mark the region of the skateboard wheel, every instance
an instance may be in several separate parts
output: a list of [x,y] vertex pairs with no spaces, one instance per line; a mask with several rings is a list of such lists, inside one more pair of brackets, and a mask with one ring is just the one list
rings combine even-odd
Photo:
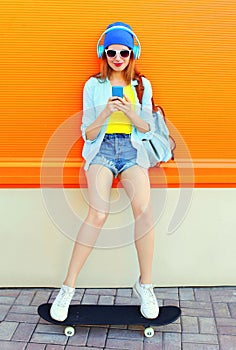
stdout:
[[154,329],[151,327],[147,327],[146,329],[145,327],[144,333],[145,337],[146,337],[150,338],[154,336]]
[[71,326],[69,326],[65,328],[64,332],[66,336],[70,337],[74,335],[75,333],[75,329]]

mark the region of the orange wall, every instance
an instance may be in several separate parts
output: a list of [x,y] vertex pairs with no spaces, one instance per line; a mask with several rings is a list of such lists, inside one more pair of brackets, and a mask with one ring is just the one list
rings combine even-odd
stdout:
[[[0,89],[1,111],[0,136],[0,182],[2,186],[39,186],[40,161],[48,141],[56,129],[66,120],[82,109],[82,92],[83,84],[90,75],[98,71],[99,62],[96,56],[96,44],[99,37],[109,23],[119,20],[129,23],[141,41],[142,47],[141,59],[137,63],[139,68],[152,82],[155,99],[164,107],[168,118],[177,130],[177,162],[186,157],[179,134],[183,138],[190,152],[194,164],[201,163],[201,172],[196,164],[196,183],[232,185],[236,184],[235,171],[236,145],[235,141],[236,127],[236,29],[235,25],[236,11],[236,0],[192,0],[129,1],[119,4],[106,0],[95,1],[61,0],[1,0],[0,5],[0,64],[1,74]],[[78,141],[69,156],[78,164],[69,168],[70,185],[73,185],[76,177],[75,170],[78,165],[81,145]],[[219,164],[221,169],[220,176],[217,171],[209,170],[209,162]],[[222,162],[227,165],[222,168]]]

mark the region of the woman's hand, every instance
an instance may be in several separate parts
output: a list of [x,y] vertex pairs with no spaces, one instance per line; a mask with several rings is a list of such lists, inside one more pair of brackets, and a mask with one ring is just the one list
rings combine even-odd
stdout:
[[124,94],[124,98],[117,97],[116,99],[116,103],[115,104],[117,108],[117,110],[122,111],[127,117],[131,119],[131,115],[133,111],[132,106],[132,104],[130,100]]
[[108,117],[113,113],[117,111],[118,111],[117,102],[118,97],[110,97],[108,101],[106,106],[103,111],[106,116],[107,117]]

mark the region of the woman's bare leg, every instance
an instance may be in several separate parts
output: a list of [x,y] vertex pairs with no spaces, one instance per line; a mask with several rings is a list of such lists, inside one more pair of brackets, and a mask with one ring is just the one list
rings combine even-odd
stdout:
[[108,215],[109,209],[110,193],[113,180],[113,174],[107,167],[95,164],[90,166],[89,170],[87,172],[87,177],[89,200],[89,210],[86,218],[79,231],[76,242],[75,242],[66,278],[64,284],[71,287],[75,287],[77,277],[93,248],[102,227],[105,222]]
[[121,174],[121,180],[126,192],[131,200],[131,204],[135,220],[135,240],[140,270],[141,284],[152,284],[152,268],[154,249],[154,228],[152,211],[150,201],[150,184],[147,170],[138,166],[134,166],[129,168]]

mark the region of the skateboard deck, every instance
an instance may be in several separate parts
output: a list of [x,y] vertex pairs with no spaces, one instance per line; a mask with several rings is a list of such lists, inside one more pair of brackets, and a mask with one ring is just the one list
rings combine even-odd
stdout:
[[39,306],[38,311],[39,315],[45,320],[51,323],[69,326],[65,330],[65,334],[68,336],[72,336],[74,332],[73,326],[80,325],[140,325],[145,327],[145,336],[150,337],[154,335],[154,331],[150,326],[162,326],[176,321],[181,316],[181,309],[175,306],[166,306],[160,307],[159,314],[156,319],[145,319],[140,312],[140,306],[132,305],[72,305],[69,307],[69,311],[67,319],[61,322],[51,318],[50,311],[51,304],[47,303]]

